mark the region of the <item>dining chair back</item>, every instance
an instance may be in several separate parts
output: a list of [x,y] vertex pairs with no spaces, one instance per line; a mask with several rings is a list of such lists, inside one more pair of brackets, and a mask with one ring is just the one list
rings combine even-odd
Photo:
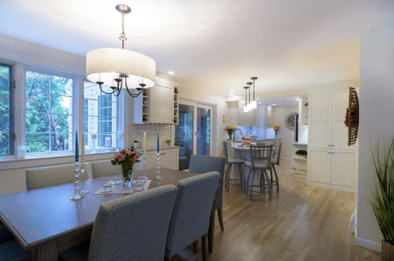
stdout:
[[[27,190],[30,190],[42,188],[59,185],[70,183],[73,183],[75,179],[75,164],[66,164],[64,165],[60,165],[45,167],[35,168],[26,170],[26,184]],[[83,173],[85,174],[81,174],[81,180],[86,180],[88,177],[87,172]]]
[[252,169],[260,168],[264,168],[269,169],[271,162],[273,147],[273,145],[271,145],[255,146],[251,145],[250,147],[251,163]]
[[94,178],[98,178],[102,177],[120,175],[122,172],[122,170],[120,165],[113,165],[111,164],[111,160],[102,160],[100,161],[95,161],[91,163],[92,173],[92,177]]
[[100,206],[93,228],[90,243],[81,244],[75,247],[62,251],[59,255],[61,260],[66,261],[85,260],[96,261],[115,260],[119,261],[136,260],[146,261],[151,260],[164,260],[166,242],[170,220],[177,192],[177,188],[173,185],[168,185],[156,188],[135,194],[122,197],[105,203]]
[[227,142],[225,141],[222,142],[223,146],[223,152],[225,160],[225,163],[227,166],[228,162],[228,153]]
[[178,190],[177,196],[175,202],[168,233],[165,257],[170,258],[189,245],[201,238],[202,240],[203,260],[205,260],[206,248],[205,250],[206,240],[206,236],[208,232],[210,216],[213,206],[214,198],[220,176],[220,174],[216,171],[184,179],[178,182],[177,186]]
[[210,172],[215,171],[219,172],[221,178],[217,187],[215,198],[215,208],[212,214],[210,222],[210,226],[209,230],[208,237],[209,252],[212,252],[213,248],[213,238],[215,223],[215,213],[217,210],[219,222],[222,231],[224,229],[223,214],[222,208],[223,204],[223,179],[225,164],[225,159],[221,157],[208,156],[202,155],[193,155],[190,160],[189,171],[190,172],[202,174]]

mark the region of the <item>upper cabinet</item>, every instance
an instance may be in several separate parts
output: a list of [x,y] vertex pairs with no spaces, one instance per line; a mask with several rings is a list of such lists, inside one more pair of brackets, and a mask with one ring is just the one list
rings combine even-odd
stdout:
[[265,128],[273,128],[274,126],[274,124],[273,109],[272,105],[267,105],[265,108]]
[[240,102],[238,102],[238,112],[237,119],[238,117],[237,124],[239,126],[257,126],[256,121],[256,109],[252,110],[248,112],[244,112],[244,104]]
[[143,94],[138,97],[134,99],[134,113],[133,124],[178,124],[178,88],[176,87],[174,82],[169,80],[158,77],[156,77],[156,85],[148,89],[144,90]]

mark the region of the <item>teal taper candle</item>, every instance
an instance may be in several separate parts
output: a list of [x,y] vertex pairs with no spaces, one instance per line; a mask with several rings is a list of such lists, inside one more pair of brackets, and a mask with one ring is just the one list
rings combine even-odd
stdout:
[[75,162],[78,162],[79,160],[79,153],[78,138],[78,133],[76,130],[75,141]]
[[159,143],[160,145],[159,138],[159,132],[157,132],[157,153],[161,152],[160,151],[160,148]]

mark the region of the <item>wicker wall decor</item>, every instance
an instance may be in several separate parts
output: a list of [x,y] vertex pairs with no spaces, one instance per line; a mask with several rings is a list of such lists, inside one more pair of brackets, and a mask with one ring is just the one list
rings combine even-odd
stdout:
[[348,146],[354,145],[356,142],[358,136],[359,118],[359,101],[357,92],[355,88],[351,87],[349,87],[349,102],[346,114],[345,120],[345,124],[348,128]]

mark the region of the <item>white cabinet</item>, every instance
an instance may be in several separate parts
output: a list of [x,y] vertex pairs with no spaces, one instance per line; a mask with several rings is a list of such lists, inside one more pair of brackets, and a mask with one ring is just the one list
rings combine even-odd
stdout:
[[155,85],[154,87],[150,88],[149,92],[149,98],[150,102],[149,107],[150,107],[149,116],[149,123],[155,123],[174,124],[174,87]]
[[256,121],[256,109],[246,112],[244,112],[244,105],[242,102],[238,102],[238,118],[237,125],[240,126],[257,126]]
[[[173,149],[169,149],[161,150],[160,153],[161,153],[160,158],[161,167],[164,168],[175,169],[179,169],[179,151],[178,147]],[[146,156],[146,169],[155,168],[156,168],[156,152],[154,151],[147,151]],[[143,168],[142,162],[138,162],[134,168],[135,172],[137,170],[142,170]]]
[[354,188],[357,186],[357,165],[358,145],[347,146],[348,130],[344,123],[345,115],[348,103],[348,88],[334,88],[336,89],[310,93],[309,98],[309,119],[308,164],[308,182],[314,182],[333,185],[333,188],[349,187]]
[[274,126],[273,113],[273,109],[272,105],[268,105],[267,107],[266,105],[265,112],[265,127],[268,128],[273,128]]

